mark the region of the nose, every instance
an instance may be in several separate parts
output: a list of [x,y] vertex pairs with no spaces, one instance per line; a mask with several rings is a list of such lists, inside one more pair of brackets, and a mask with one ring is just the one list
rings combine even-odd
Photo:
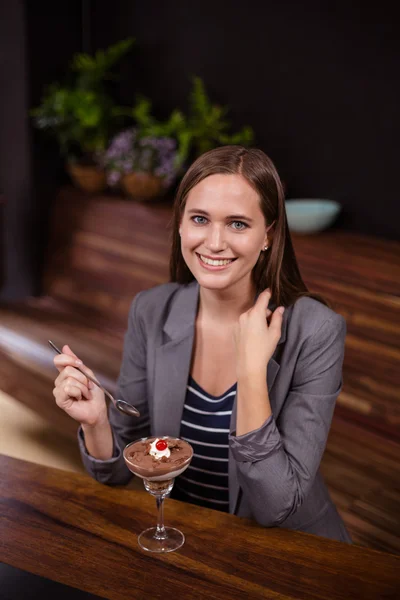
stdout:
[[224,228],[222,224],[213,224],[208,229],[208,233],[206,241],[206,246],[211,252],[216,253],[220,252],[226,249],[227,245],[225,239],[224,232]]

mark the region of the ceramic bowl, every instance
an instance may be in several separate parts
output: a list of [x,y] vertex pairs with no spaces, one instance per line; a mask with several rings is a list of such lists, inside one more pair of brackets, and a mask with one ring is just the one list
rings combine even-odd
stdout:
[[335,201],[324,199],[305,199],[288,199],[285,203],[288,222],[290,230],[296,233],[306,234],[319,232],[331,226],[341,211],[341,205]]

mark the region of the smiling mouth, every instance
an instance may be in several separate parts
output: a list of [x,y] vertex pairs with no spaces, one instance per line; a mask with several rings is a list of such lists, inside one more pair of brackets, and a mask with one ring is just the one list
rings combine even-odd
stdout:
[[225,266],[230,264],[236,260],[236,258],[228,259],[211,259],[203,255],[196,253],[200,260],[202,262],[207,265],[212,266],[218,267]]

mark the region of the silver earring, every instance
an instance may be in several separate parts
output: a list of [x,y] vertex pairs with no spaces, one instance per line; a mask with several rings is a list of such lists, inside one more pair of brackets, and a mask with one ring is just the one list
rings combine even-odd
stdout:
[[265,252],[268,248],[268,245],[266,245],[263,249]]

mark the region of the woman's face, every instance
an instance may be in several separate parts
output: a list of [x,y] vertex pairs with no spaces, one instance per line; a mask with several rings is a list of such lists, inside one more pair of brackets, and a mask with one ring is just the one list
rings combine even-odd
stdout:
[[214,174],[204,179],[189,192],[180,226],[182,255],[188,267],[200,285],[206,289],[224,290],[237,285],[250,282],[252,270],[256,263],[262,250],[268,244],[265,220],[261,208],[258,194],[241,175]]

